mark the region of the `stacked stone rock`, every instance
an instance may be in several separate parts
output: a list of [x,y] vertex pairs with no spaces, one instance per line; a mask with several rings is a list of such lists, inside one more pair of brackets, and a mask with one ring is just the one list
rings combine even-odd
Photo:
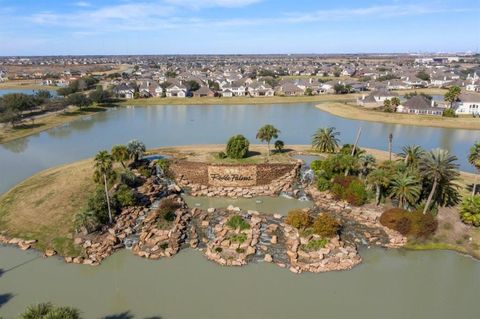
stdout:
[[[257,216],[252,216],[248,221],[250,228],[242,231],[242,233],[246,234],[246,240],[242,243],[235,242],[230,240],[231,236],[239,234],[238,230],[234,230],[226,225],[229,218],[229,216],[225,216],[219,223],[213,226],[214,228],[215,239],[207,244],[205,254],[208,259],[225,266],[241,266],[246,264],[250,256],[254,255],[256,251],[256,247],[260,233],[260,226],[262,219]],[[205,223],[204,225],[211,226]]]

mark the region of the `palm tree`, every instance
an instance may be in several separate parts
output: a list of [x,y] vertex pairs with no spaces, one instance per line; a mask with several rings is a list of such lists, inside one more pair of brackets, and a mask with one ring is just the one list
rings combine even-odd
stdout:
[[312,147],[316,150],[323,153],[334,153],[338,146],[339,140],[336,136],[340,135],[340,133],[335,131],[334,126],[329,128],[319,128],[316,132],[312,137]]
[[414,167],[412,168],[418,167],[418,164],[421,159],[425,153],[425,151],[421,146],[415,145],[410,145],[402,147],[402,152],[397,155],[404,160],[404,164],[408,167]]
[[113,163],[112,156],[106,151],[100,151],[95,157],[94,162],[95,160],[95,174],[103,177],[104,188],[106,197],[108,210],[109,218],[110,223],[113,223],[113,219],[111,211],[109,195],[108,190],[108,183],[107,181],[108,177],[112,175],[113,171]]
[[393,97],[391,100],[391,105],[393,108],[393,110],[395,113],[398,107],[401,103],[401,101],[399,97]]
[[[457,157],[452,155],[446,150],[437,148],[432,150],[425,154],[419,164],[419,171],[423,174],[424,179],[432,183],[430,192],[427,199],[423,212],[424,215],[430,209],[431,203],[439,185],[443,188],[449,188],[454,180],[458,177],[458,164],[453,163],[457,160]],[[442,191],[443,196],[446,196],[446,192]]]
[[360,173],[360,177],[362,177],[367,176],[370,170],[372,169],[376,162],[376,160],[374,156],[370,154],[361,154],[359,157]]
[[[480,171],[480,142],[476,142],[470,149],[470,152],[468,158],[469,163],[477,169],[477,171]],[[478,174],[473,185],[472,195],[475,195],[476,191],[477,180]]]
[[380,168],[377,168],[370,173],[367,178],[367,183],[374,186],[376,191],[376,205],[378,206],[380,203],[381,195],[390,184],[390,181],[389,176],[385,170]]
[[258,139],[262,142],[267,142],[267,147],[268,151],[267,155],[270,156],[270,143],[272,139],[274,139],[278,138],[278,133],[279,135],[280,131],[272,125],[268,124],[260,128],[258,132],[257,133],[256,138]]
[[130,158],[130,154],[127,147],[124,145],[116,145],[112,148],[111,152],[113,160],[117,162],[120,162],[122,166],[125,170],[126,167],[125,162],[126,161]]
[[406,172],[396,174],[391,182],[390,196],[399,200],[399,206],[405,209],[409,206],[413,206],[415,202],[417,202],[420,197],[422,188],[421,187],[420,180],[415,176],[411,174],[408,171]]
[[391,132],[388,136],[388,141],[389,157],[389,161],[392,161],[392,149],[393,135]]
[[138,162],[139,158],[145,153],[146,149],[144,143],[138,140],[131,140],[127,145],[128,152],[135,163]]
[[454,102],[456,102],[461,93],[461,88],[458,86],[453,86],[449,88],[449,90],[445,93],[444,98],[444,100],[450,103],[450,108],[452,108]]

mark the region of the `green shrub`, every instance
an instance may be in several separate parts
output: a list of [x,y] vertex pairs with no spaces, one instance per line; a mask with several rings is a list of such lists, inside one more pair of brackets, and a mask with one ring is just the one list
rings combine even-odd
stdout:
[[138,168],[138,172],[143,176],[147,178],[150,178],[152,175],[152,169],[146,166],[142,166]]
[[216,247],[215,250],[215,252],[220,253],[223,251],[222,247]]
[[286,218],[285,223],[300,230],[303,230],[310,226],[312,222],[312,219],[310,215],[306,212],[300,209],[296,209],[289,211],[289,212]]
[[334,196],[334,197],[336,200],[340,200],[344,198],[345,194],[345,189],[342,185],[333,183],[331,187],[331,191]]
[[460,211],[460,217],[463,223],[471,225],[478,227],[480,226],[480,196],[476,195],[477,196],[471,196],[465,197],[461,204]]
[[126,185],[122,184],[118,187],[118,188],[114,195],[115,201],[118,202],[119,206],[123,208],[124,207],[133,206],[135,205],[137,200],[136,197],[135,192]]
[[101,225],[101,223],[98,218],[94,211],[83,211],[76,214],[75,213],[74,220],[74,226],[76,231],[79,232],[83,228],[85,228],[88,233],[90,233],[96,231]]
[[158,229],[167,229],[171,227],[172,223],[176,217],[176,213],[175,213],[177,209],[181,208],[181,205],[173,199],[163,199],[160,203],[159,207],[155,213],[157,216],[156,220]]
[[230,238],[231,242],[235,243],[239,243],[241,244],[245,242],[247,238],[247,235],[244,233],[239,233],[241,234],[236,234],[231,236]]
[[331,216],[325,213],[322,213],[316,217],[313,223],[313,229],[314,233],[324,238],[329,238],[334,236],[337,235],[341,227],[341,226],[337,220]]
[[244,158],[247,156],[249,149],[249,141],[242,135],[235,135],[237,136],[232,136],[229,140],[227,144],[226,151],[227,156],[233,159],[239,159]]
[[241,231],[245,230],[250,228],[250,224],[244,220],[241,216],[237,215],[233,215],[235,216],[230,217],[226,224],[229,227],[233,229],[238,229]]
[[219,159],[223,159],[227,158],[227,154],[226,156],[225,152],[221,151],[223,152],[219,152],[217,155],[218,160]]
[[335,176],[331,188],[332,193],[337,200],[345,200],[349,203],[355,206],[360,206],[366,203],[368,199],[368,193],[364,184],[364,183],[357,178],[350,176]]
[[344,199],[349,203],[355,206],[360,206],[366,203],[368,196],[364,183],[359,180],[353,180],[350,184],[345,191],[344,195]]
[[317,180],[317,189],[320,191],[326,191],[330,189],[332,185],[332,184],[330,181],[323,177],[319,177]]
[[170,161],[167,159],[159,159],[155,161],[156,165],[161,169],[164,174],[168,176],[169,175]]
[[315,160],[311,162],[310,167],[317,175],[322,169],[322,160]]
[[310,240],[306,245],[302,245],[301,248],[302,250],[307,252],[318,251],[319,249],[324,248],[329,241],[330,240],[322,238],[320,239],[314,240]]
[[68,307],[57,307],[50,303],[39,303],[41,304],[33,305],[29,306],[19,317],[21,319],[56,319],[81,319],[80,311],[74,308]]
[[[98,186],[93,195],[89,198],[86,210],[94,212],[98,219],[100,223],[104,224],[109,221],[108,211],[108,207],[104,189]],[[115,198],[111,198],[110,206],[111,206],[112,213],[116,213],[118,206],[117,201],[116,203]]]
[[448,108],[444,110],[442,115],[444,116],[442,117],[457,117],[457,116],[454,110],[450,108]]
[[236,249],[236,251],[239,255],[240,254],[245,252],[245,249],[239,247],[239,248]]
[[168,248],[169,244],[165,242],[166,243],[162,243],[159,247],[161,248],[159,249],[166,250]]
[[120,182],[132,188],[135,188],[141,185],[142,183],[141,179],[137,177],[134,173],[129,170],[126,170],[120,174]]

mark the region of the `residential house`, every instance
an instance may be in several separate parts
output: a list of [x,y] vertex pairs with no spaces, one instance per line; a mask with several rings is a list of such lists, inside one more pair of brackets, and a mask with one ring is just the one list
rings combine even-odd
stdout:
[[255,81],[249,84],[247,88],[248,93],[252,96],[257,97],[269,97],[274,96],[275,90],[268,84],[264,82],[262,83]]
[[208,86],[201,86],[198,90],[193,92],[193,97],[213,97],[215,96],[215,92],[211,90]]
[[427,98],[421,95],[417,95],[412,97],[405,102],[398,106],[397,111],[399,113],[404,113],[422,115],[433,115],[442,116],[445,109],[440,107],[436,106],[434,100],[431,101]]
[[121,83],[113,89],[113,91],[114,95],[120,98],[133,99],[136,91],[136,86],[132,83]]
[[293,83],[289,82],[287,82],[279,86],[279,88],[278,92],[280,95],[289,96],[301,96],[305,94],[305,89],[303,89]]
[[458,101],[453,103],[453,108],[455,109],[455,113],[459,115],[464,115],[468,114],[475,115],[480,115],[480,94],[474,93],[467,93],[463,92],[459,97]]
[[372,92],[367,96],[363,95],[361,98],[357,99],[357,104],[366,107],[378,107],[384,104],[385,100],[389,100],[395,97],[398,97],[398,94],[396,92],[392,92],[384,89],[380,89]]
[[169,97],[176,97],[183,98],[187,97],[188,91],[187,87],[180,82],[178,83],[172,84],[166,88],[166,96]]

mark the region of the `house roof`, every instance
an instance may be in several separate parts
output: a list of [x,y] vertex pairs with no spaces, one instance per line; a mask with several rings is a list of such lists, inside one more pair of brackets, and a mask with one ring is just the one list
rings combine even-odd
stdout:
[[465,92],[460,94],[459,99],[462,102],[476,102],[480,103],[480,94],[471,93],[467,93]]
[[412,109],[430,109],[432,108],[431,103],[431,101],[427,98],[421,95],[416,95],[407,100],[403,105],[405,107]]

